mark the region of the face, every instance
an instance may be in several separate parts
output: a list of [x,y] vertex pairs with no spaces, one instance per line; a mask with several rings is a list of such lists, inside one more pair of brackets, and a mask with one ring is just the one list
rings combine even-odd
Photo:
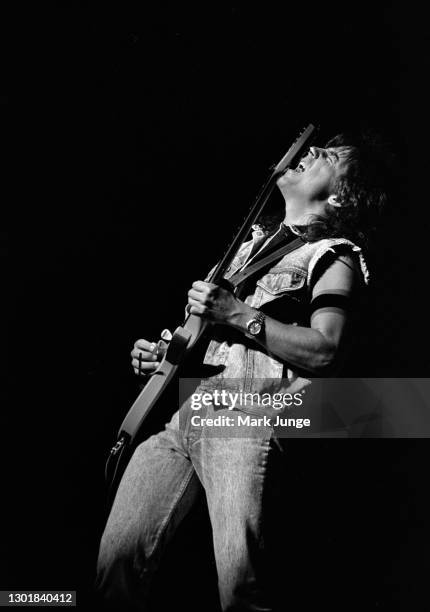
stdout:
[[333,147],[325,148],[311,147],[308,152],[301,160],[296,169],[289,169],[278,179],[277,184],[281,191],[290,197],[299,197],[309,202],[313,202],[317,201],[322,202],[328,199],[329,196],[335,194],[335,186],[336,182],[346,171],[348,166],[347,161],[348,152],[350,151],[350,147]]

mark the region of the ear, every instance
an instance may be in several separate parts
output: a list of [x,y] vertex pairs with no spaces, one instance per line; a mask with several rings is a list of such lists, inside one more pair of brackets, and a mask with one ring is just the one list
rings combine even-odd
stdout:
[[341,207],[342,206],[338,199],[336,195],[330,195],[327,202],[329,205],[337,207]]

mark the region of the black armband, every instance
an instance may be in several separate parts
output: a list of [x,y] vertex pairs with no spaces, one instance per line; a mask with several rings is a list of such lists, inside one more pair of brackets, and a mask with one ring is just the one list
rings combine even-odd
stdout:
[[335,312],[340,310],[345,311],[349,311],[351,307],[351,300],[350,296],[332,293],[324,293],[317,296],[311,301],[310,306],[310,315],[311,315],[318,310],[325,309],[335,311]]

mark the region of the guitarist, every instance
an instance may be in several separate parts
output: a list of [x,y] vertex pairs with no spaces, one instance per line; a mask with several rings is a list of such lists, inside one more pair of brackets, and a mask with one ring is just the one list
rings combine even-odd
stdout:
[[[363,251],[368,245],[373,223],[387,198],[382,180],[385,157],[379,144],[371,139],[352,140],[340,134],[323,148],[311,147],[296,169],[288,169],[276,182],[285,200],[285,217],[275,230],[256,229],[251,240],[243,245],[226,277],[231,278],[266,255],[300,236],[303,240],[298,247],[249,278],[233,293],[226,288],[199,280],[193,283],[188,293],[188,308],[191,313],[214,323],[204,363],[213,373],[202,385],[215,382],[219,388],[264,392],[276,378],[287,380],[290,389],[299,392],[311,383],[309,376],[325,376],[339,370],[340,356],[350,343],[357,297],[369,279]],[[217,437],[203,425],[192,425],[192,417],[198,413],[187,403],[172,419],[163,431],[151,437],[137,447],[120,484],[101,542],[98,564],[98,589],[109,603],[124,609],[128,606],[144,609],[149,587],[162,555],[176,529],[203,491],[206,496],[212,528],[221,606],[223,610],[271,610],[270,589],[265,586],[269,566],[263,526],[270,510],[262,505],[271,487],[280,487],[278,466],[283,465],[285,441],[275,438],[272,427],[250,427],[246,436],[238,434],[237,414],[259,414],[253,406],[231,410],[218,405],[205,406],[205,417],[227,416],[234,421],[228,437]],[[166,343],[138,339],[132,351],[132,365],[137,375],[151,374],[158,367]]]

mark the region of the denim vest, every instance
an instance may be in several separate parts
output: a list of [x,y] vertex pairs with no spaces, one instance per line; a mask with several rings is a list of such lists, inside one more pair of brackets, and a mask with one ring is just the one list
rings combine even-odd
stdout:
[[[261,277],[253,281],[244,301],[252,307],[259,309],[275,319],[285,323],[310,326],[307,308],[310,301],[313,276],[316,267],[329,252],[335,252],[336,247],[341,246],[358,259],[364,282],[368,283],[368,271],[360,248],[349,240],[340,238],[330,238],[311,243],[307,242],[286,255],[269,269],[263,270]],[[273,392],[275,380],[282,379],[282,391],[292,393],[299,392],[311,383],[306,372],[300,372],[293,366],[284,362],[241,333],[224,326],[217,326],[213,328],[212,338],[206,352],[204,363],[209,373],[202,386],[254,393]],[[254,255],[271,240],[260,228],[253,231],[252,240],[243,244],[232,264],[225,275],[226,280],[243,266],[251,262]]]

